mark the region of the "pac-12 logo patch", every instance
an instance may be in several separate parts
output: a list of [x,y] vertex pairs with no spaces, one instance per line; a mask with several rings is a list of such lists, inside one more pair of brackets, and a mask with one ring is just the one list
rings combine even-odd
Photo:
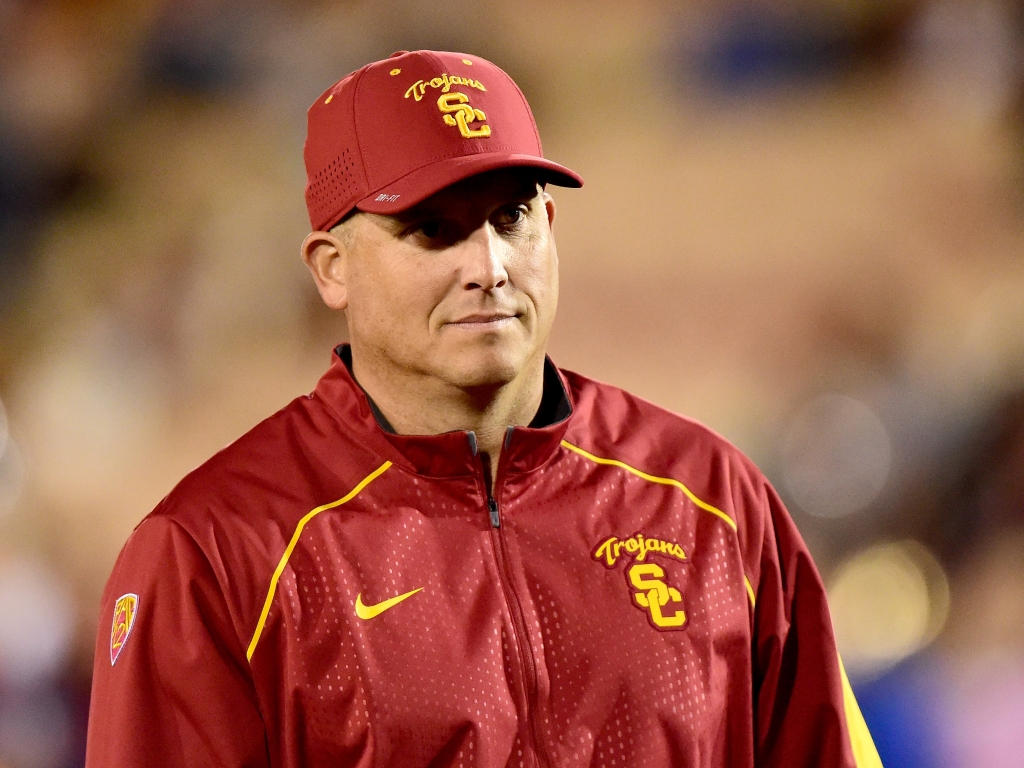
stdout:
[[118,598],[115,604],[113,621],[111,633],[110,651],[111,665],[113,666],[125,645],[133,629],[137,614],[139,599],[138,594],[128,593]]

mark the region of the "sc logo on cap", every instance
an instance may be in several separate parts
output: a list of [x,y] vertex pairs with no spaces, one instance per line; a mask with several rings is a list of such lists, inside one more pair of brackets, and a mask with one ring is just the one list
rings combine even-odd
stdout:
[[486,120],[485,112],[468,105],[469,97],[461,92],[452,92],[441,95],[437,101],[438,108],[443,114],[444,121],[448,126],[458,127],[461,135],[466,139],[488,137],[492,134],[489,126],[485,124],[476,129],[469,127],[471,122]]

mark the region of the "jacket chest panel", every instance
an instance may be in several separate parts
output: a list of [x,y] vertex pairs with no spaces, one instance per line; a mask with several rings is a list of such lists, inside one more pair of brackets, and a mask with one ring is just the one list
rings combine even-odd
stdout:
[[326,519],[303,534],[302,545],[296,548],[281,579],[279,599],[281,625],[275,650],[282,664],[279,699],[288,701],[281,723],[305,721],[308,737],[301,749],[304,761],[346,760],[370,746],[380,764],[427,764],[438,754],[464,751],[487,764],[503,764],[519,732],[519,712],[510,680],[520,673],[514,655],[511,627],[494,564],[485,513],[434,493],[430,498],[431,515],[423,512],[424,505],[387,506],[386,513],[372,516],[362,512]]
[[541,720],[560,765],[573,765],[585,753],[600,764],[664,764],[684,758],[696,764],[698,755],[708,755],[721,712],[749,712],[750,615],[736,535],[724,520],[702,510],[677,491],[619,475],[573,478],[562,487],[525,487],[505,498],[505,534],[528,610],[532,641],[541,664]]
[[[292,731],[295,748],[308,764],[354,759],[370,749],[381,764],[427,764],[440,754],[465,756],[465,764],[501,765],[526,746],[528,721],[554,765],[637,765],[705,754],[715,712],[745,709],[721,706],[749,666],[749,618],[734,534],[726,525],[669,489],[618,477],[583,477],[564,471],[514,478],[499,489],[503,526],[491,528],[479,485],[411,480],[389,498],[382,493],[366,500],[372,503],[317,520],[304,534],[280,580],[278,628],[268,639],[282,666],[279,682],[282,729]],[[512,621],[513,602],[526,625]],[[599,548],[611,540],[611,558]]]

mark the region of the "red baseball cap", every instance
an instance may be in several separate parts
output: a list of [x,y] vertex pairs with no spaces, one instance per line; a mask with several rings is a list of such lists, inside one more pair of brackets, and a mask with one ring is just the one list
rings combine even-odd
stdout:
[[371,213],[392,214],[409,208],[447,186],[481,172],[507,167],[539,168],[543,180],[560,186],[579,187],[584,183],[578,174],[543,157],[541,142],[529,105],[514,81],[496,65],[470,54],[431,51],[397,52],[389,58],[366,65],[332,85],[309,109],[304,156],[307,173],[306,202],[313,230],[328,230],[354,208]]

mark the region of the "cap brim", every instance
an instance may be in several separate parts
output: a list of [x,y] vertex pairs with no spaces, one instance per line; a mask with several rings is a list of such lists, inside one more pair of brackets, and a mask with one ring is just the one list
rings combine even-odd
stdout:
[[401,212],[419,203],[448,186],[480,173],[505,168],[523,167],[538,169],[541,180],[559,186],[575,188],[583,187],[583,179],[572,170],[551,161],[532,155],[504,153],[483,153],[444,159],[422,167],[368,195],[354,206],[360,211],[387,215]]

